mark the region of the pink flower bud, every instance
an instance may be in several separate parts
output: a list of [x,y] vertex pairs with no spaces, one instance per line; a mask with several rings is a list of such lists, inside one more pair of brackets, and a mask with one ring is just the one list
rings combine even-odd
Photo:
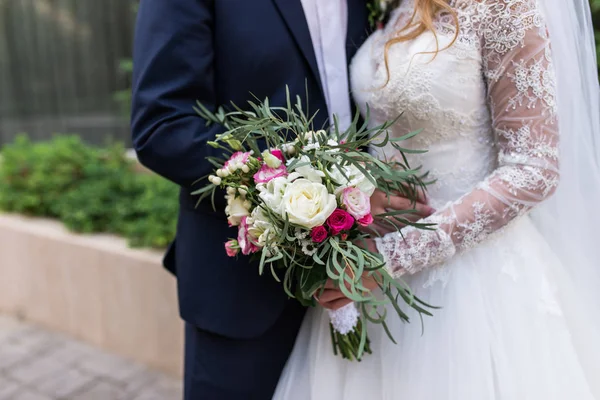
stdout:
[[227,255],[230,257],[235,257],[238,253],[240,249],[239,245],[237,240],[229,240],[229,241],[225,243],[225,247]]
[[369,213],[369,214],[358,220],[357,221],[359,225],[363,226],[367,226],[371,225],[374,221],[373,215]]
[[328,235],[327,229],[323,226],[317,226],[312,229],[311,234],[311,238],[314,243],[321,243],[327,239]]

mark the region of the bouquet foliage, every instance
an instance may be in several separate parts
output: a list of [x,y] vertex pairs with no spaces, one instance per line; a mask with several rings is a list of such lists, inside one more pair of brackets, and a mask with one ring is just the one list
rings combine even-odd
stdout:
[[[366,122],[359,124],[358,113],[348,130],[341,131],[336,123],[329,131],[313,129],[313,117],[306,116],[299,98],[293,104],[288,93],[287,107],[271,107],[268,100],[249,103],[251,112],[234,106],[234,111],[227,112],[221,108],[213,113],[199,103],[196,110],[207,122],[224,125],[226,131],[208,144],[222,151],[222,156],[207,159],[214,167],[214,173],[208,177],[209,184],[196,191],[200,201],[215,196],[224,189],[227,202],[226,213],[230,225],[238,227],[238,236],[225,243],[225,251],[232,257],[240,254],[257,257],[260,274],[269,273],[282,284],[288,295],[307,305],[315,305],[315,298],[329,279],[354,303],[330,314],[332,339],[335,353],[345,358],[360,360],[364,352],[370,353],[366,327],[367,323],[381,324],[393,341],[386,324],[385,304],[390,304],[402,320],[409,321],[402,304],[428,316],[432,307],[415,297],[405,284],[394,279],[385,271],[382,257],[366,250],[362,244],[370,235],[364,232],[378,217],[398,230],[401,224],[410,224],[425,229],[429,226],[415,224],[404,218],[411,210],[396,211],[377,216],[371,215],[370,198],[376,188],[388,194],[397,193],[416,200],[418,191],[424,188],[424,174],[418,169],[410,169],[404,153],[415,151],[401,148],[399,143],[414,136],[417,132],[393,140],[386,133],[393,121],[370,129]],[[403,157],[393,160],[380,160],[362,149],[389,146],[397,149]],[[363,275],[373,275],[384,296],[377,296],[362,285]]]

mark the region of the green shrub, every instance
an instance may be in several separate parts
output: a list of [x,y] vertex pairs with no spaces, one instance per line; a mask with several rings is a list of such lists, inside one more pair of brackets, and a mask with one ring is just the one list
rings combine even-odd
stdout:
[[57,209],[58,217],[72,230],[85,233],[100,232],[123,233],[125,230],[124,225],[128,223],[131,219],[129,215],[137,200],[142,194],[143,188],[133,173],[123,173],[123,171],[114,171],[107,169],[97,176],[93,176],[81,182],[77,187],[66,192],[59,202]]
[[[131,88],[130,87],[118,91],[114,93],[113,98],[119,108],[120,112],[124,118],[129,118],[131,113],[131,105],[132,97]],[[131,80],[131,75],[133,71],[133,64],[132,60],[128,59],[120,60],[119,69],[118,67],[119,73],[123,74],[125,78],[129,81]]]
[[596,48],[598,56],[598,61],[599,71],[600,73],[600,0],[590,0],[591,10],[592,8],[592,14],[593,24],[595,28]]
[[173,238],[176,226],[176,217],[178,212],[177,187],[171,182],[152,175],[140,175],[140,182],[143,190],[131,209],[123,207],[123,211],[127,213],[128,222],[124,226],[122,233],[128,237],[132,246],[165,248]]
[[5,146],[2,152],[2,161],[0,177],[3,187],[0,193],[0,207],[7,210],[38,216],[58,217],[56,207],[65,193],[85,180],[86,170],[97,166],[100,155],[98,150],[86,146],[75,136],[58,136],[54,141],[34,144],[25,136],[21,135],[11,144]]
[[71,230],[84,233],[107,232],[126,236],[130,245],[163,248],[174,238],[178,205],[176,185],[158,176],[134,172],[133,163],[125,157],[125,150],[121,144],[103,149],[85,145],[79,137],[60,135],[49,141],[34,143],[22,134],[12,143],[5,146],[1,153],[0,174],[0,209],[34,216],[58,218]]

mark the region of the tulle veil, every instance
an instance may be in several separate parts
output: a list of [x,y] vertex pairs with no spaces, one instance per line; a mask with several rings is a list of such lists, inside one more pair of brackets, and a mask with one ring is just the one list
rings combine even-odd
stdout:
[[[566,305],[571,303],[571,309],[564,314],[581,328],[575,331],[574,342],[582,347],[596,342],[600,336],[600,314],[597,310],[600,306],[600,95],[593,28],[589,0],[538,0],[542,7],[550,35],[557,86],[558,113],[560,134],[560,185],[554,196],[532,212],[532,218],[566,268],[560,277],[565,283],[562,293]],[[581,348],[580,355],[585,357],[585,348]]]

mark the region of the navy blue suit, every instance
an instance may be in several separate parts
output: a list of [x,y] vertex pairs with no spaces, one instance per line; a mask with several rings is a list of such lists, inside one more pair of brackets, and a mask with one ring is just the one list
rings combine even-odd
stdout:
[[[310,35],[300,0],[141,0],[134,49],[134,74],[132,128],[134,146],[140,160],[145,166],[181,186],[180,209],[176,239],[165,256],[165,266],[177,276],[181,317],[186,321],[186,399],[269,399],[295,340],[305,310],[289,299],[270,275],[258,276],[257,266],[244,257],[237,259],[227,258],[223,245],[227,239],[236,236],[236,230],[228,227],[223,210],[223,200],[217,195],[217,212],[208,201],[196,206],[196,200],[190,194],[197,179],[208,174],[212,168],[205,157],[218,154],[206,143],[223,129],[219,126],[208,126],[192,109],[197,99],[211,109],[233,103],[242,107],[255,96],[269,99],[273,106],[284,106],[286,84],[293,95],[300,95],[309,105],[309,112],[318,112],[315,123],[318,127],[326,125],[328,115]],[[348,0],[347,54],[349,61],[368,34],[366,0]]]

